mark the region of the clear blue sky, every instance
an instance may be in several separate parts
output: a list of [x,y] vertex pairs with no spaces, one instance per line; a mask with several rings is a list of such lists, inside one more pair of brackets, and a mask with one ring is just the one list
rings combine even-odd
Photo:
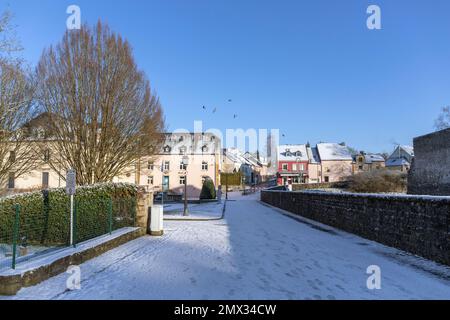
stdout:
[[[131,42],[139,66],[145,71],[161,98],[170,130],[180,128],[193,129],[193,120],[203,120],[206,128],[279,128],[286,136],[281,143],[298,143],[326,141],[346,142],[350,145],[366,151],[380,152],[393,150],[393,142],[411,145],[413,137],[430,132],[441,107],[450,104],[450,0],[371,0],[296,0],[290,1],[236,0],[162,0],[156,1],[122,0],[70,0],[0,0],[0,10],[7,2],[14,13],[20,39],[25,49],[22,55],[33,65],[37,62],[44,47],[57,42],[65,32],[66,9],[69,4],[78,4],[82,11],[82,21],[93,25],[99,18]],[[366,10],[369,4],[378,4],[382,11],[382,31],[369,31],[366,27]],[[219,110],[216,114],[203,112],[202,105]]]

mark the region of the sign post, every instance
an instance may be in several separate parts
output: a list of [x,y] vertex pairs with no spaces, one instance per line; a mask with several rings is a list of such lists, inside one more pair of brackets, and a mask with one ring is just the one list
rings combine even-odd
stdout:
[[76,192],[76,171],[72,169],[71,169],[67,171],[66,182],[66,192],[70,197],[70,246],[73,246],[74,238],[73,234],[74,228],[74,196]]

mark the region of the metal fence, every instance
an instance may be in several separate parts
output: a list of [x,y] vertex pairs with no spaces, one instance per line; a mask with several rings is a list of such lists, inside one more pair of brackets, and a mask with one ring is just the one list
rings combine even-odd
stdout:
[[6,204],[0,204],[0,269],[10,267],[15,269],[17,264],[57,249],[70,246],[70,234],[72,225],[73,239],[73,246],[85,241],[104,235],[111,234],[115,230],[126,227],[136,226],[136,198],[132,197],[123,199],[103,198],[75,197],[73,223],[71,223],[70,206],[70,201],[54,201],[45,193],[39,197],[39,192],[35,195],[30,195],[26,200],[20,199],[19,203],[14,203],[14,198]]

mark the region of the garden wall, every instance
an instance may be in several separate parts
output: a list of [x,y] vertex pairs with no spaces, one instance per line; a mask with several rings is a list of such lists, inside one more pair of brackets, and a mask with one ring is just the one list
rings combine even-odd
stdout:
[[450,197],[400,196],[388,196],[369,194],[348,194],[317,192],[307,192],[262,191],[261,200],[266,203],[293,213],[337,228],[389,246],[398,248],[444,264],[450,265]]

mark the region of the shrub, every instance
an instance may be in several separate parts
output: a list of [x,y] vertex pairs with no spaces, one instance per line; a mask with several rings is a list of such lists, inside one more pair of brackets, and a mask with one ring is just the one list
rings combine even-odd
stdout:
[[368,193],[385,193],[394,192],[403,193],[406,191],[407,181],[407,175],[403,173],[386,169],[381,170],[377,170],[369,172],[360,173],[350,177],[348,189],[353,192]]
[[[52,189],[47,191],[19,194],[0,199],[0,243],[12,243],[15,216],[15,206],[20,205],[19,234],[18,239],[34,245],[51,246],[65,245],[69,242],[70,226],[70,199],[63,189]],[[77,193],[75,197],[76,217],[76,242],[87,240],[109,232],[109,220],[108,208],[112,205],[113,229],[134,225],[134,220],[136,212],[137,187],[130,184],[119,184],[107,183],[77,188]]]
[[216,193],[214,184],[212,180],[213,179],[208,178],[204,181],[200,196],[200,200],[205,200],[216,199]]

